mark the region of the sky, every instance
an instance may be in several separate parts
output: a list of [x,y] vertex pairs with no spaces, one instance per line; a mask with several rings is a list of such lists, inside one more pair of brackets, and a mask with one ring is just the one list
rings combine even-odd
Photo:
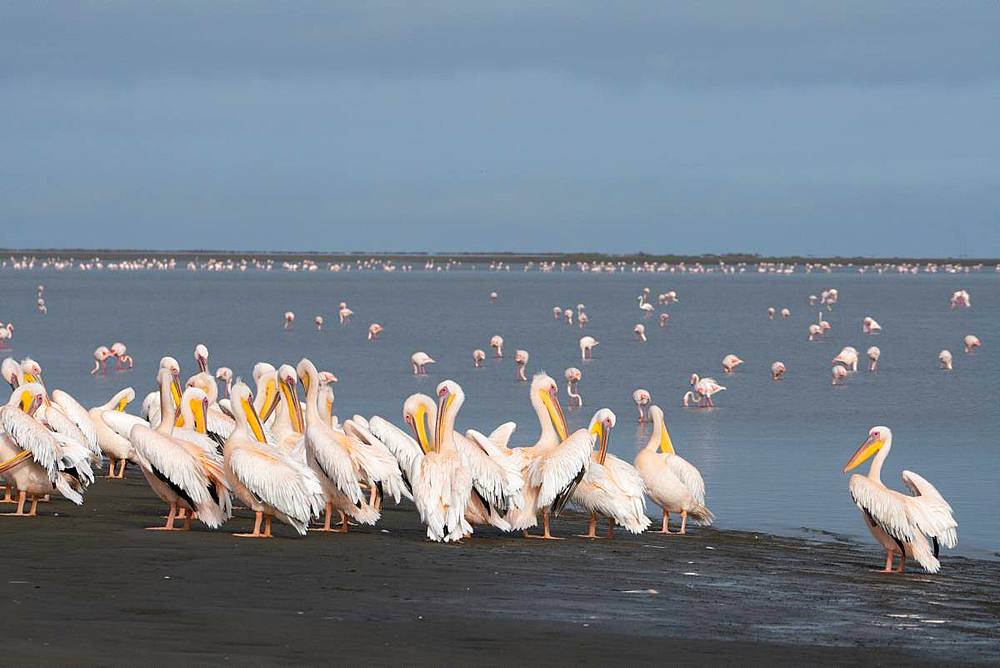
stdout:
[[1000,257],[1000,1],[607,2],[329,1],[14,2],[0,1],[0,247],[358,251],[557,251]]

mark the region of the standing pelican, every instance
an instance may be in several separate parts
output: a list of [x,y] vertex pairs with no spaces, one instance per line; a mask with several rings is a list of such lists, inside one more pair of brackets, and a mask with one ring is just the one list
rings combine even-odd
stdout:
[[867,351],[867,355],[869,359],[869,372],[876,372],[878,363],[881,353],[879,347],[875,346],[870,346]]
[[632,533],[638,534],[648,528],[650,521],[645,514],[645,486],[637,470],[631,465],[607,453],[608,440],[617,420],[613,412],[605,408],[597,411],[590,421],[589,431],[596,437],[598,450],[593,453],[589,468],[574,493],[570,501],[586,510],[590,513],[588,533],[581,537],[593,539],[599,538],[596,533],[597,513],[606,516],[609,521],[607,537],[613,538],[615,523],[623,526]]
[[582,398],[578,391],[577,386],[578,382],[582,379],[582,373],[577,367],[570,367],[565,370],[564,375],[567,383],[566,387],[567,397],[567,405],[571,407],[582,407],[583,403]]
[[957,545],[957,525],[950,506],[931,483],[917,474],[906,470],[902,471],[902,481],[914,496],[910,496],[888,489],[882,482],[879,474],[892,446],[892,433],[888,427],[877,426],[870,429],[868,438],[858,449],[842,471],[846,473],[875,456],[866,477],[856,473],[850,477],[849,486],[852,498],[863,514],[869,530],[886,552],[885,572],[891,572],[895,554],[900,556],[899,574],[905,572],[906,557],[912,557],[928,572],[935,573],[941,568],[938,560],[939,542],[950,549]]
[[486,355],[484,351],[480,349],[475,349],[472,354],[474,365],[474,367],[479,368],[481,367],[482,363],[485,359]]
[[[134,389],[128,387],[115,394],[109,401],[102,405],[91,409],[89,414],[94,426],[98,444],[101,450],[109,460],[108,479],[123,479],[127,459],[138,463],[129,440],[108,424],[104,417],[107,412],[123,413],[128,404],[135,399]],[[116,463],[119,465],[118,472],[114,472]]]
[[411,363],[414,375],[426,375],[426,365],[435,363],[435,360],[425,353],[421,351],[417,351],[411,357]]
[[529,355],[528,352],[522,349],[518,349],[515,353],[515,361],[517,368],[516,378],[520,381],[526,381],[525,369],[529,359]]
[[493,335],[490,340],[490,345],[495,351],[495,358],[499,359],[503,357],[503,351],[502,351],[504,340],[500,335]]
[[[306,534],[309,520],[320,513],[324,503],[323,490],[317,477],[309,468],[284,452],[267,444],[264,437],[263,426],[253,404],[253,395],[244,383],[238,381],[233,388],[232,403],[237,425],[224,445],[224,462],[226,474],[234,493],[245,505],[256,513],[255,525],[252,534],[235,534],[240,537],[271,538],[271,518],[275,517],[292,526],[301,536]],[[266,528],[261,532],[262,518]]]
[[647,411],[647,407],[651,401],[651,395],[647,390],[639,388],[635,390],[632,395],[632,398],[637,408],[638,414],[638,423],[644,423],[648,421]]
[[686,534],[686,522],[689,515],[701,525],[708,526],[714,521],[714,516],[705,504],[704,491],[704,482],[700,473],[695,467],[676,454],[664,421],[663,411],[656,405],[650,407],[650,412],[654,426],[653,434],[644,449],[640,451],[635,460],[635,465],[645,484],[651,499],[664,510],[660,533],[669,534],[669,512],[680,512],[682,519],[679,535]]
[[592,348],[600,343],[592,336],[585,336],[580,338],[579,343],[581,354],[581,359],[586,360],[593,359]]

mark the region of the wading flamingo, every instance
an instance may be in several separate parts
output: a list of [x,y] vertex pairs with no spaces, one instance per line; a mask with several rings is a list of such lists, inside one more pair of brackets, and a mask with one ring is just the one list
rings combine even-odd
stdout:
[[580,337],[579,344],[581,352],[581,358],[584,360],[588,360],[593,358],[592,350],[594,346],[598,345],[599,343],[594,337],[588,336]]
[[435,363],[435,360],[425,353],[421,351],[417,351],[411,357],[411,363],[414,375],[426,375],[426,365]]
[[517,369],[516,376],[517,380],[522,381],[527,381],[525,373],[525,369],[529,359],[529,355],[527,351],[518,348],[515,353],[515,361]]
[[881,353],[879,348],[876,346],[870,346],[867,351],[867,355],[869,359],[869,371],[874,373],[877,369],[878,362]]
[[112,355],[111,350],[107,347],[102,345],[95,349],[93,355],[95,362],[94,368],[90,372],[91,375],[95,375],[99,373],[103,376],[106,375],[106,365],[107,361]]
[[638,423],[644,423],[648,421],[647,408],[651,401],[651,395],[647,390],[639,388],[635,390],[632,395],[632,398],[637,408],[638,414]]
[[771,366],[771,374],[773,380],[780,380],[785,373],[786,369],[784,363],[780,361],[775,361]]
[[570,367],[565,370],[564,375],[567,382],[566,390],[567,394],[567,406],[572,407],[582,407],[583,404],[581,395],[578,393],[577,384],[582,378],[582,373],[577,367]]
[[479,368],[482,364],[486,357],[485,352],[481,349],[475,349],[472,354],[473,361],[474,367]]
[[503,347],[504,339],[499,335],[493,335],[490,340],[490,346],[494,349],[495,353],[495,358],[499,359],[503,357]]

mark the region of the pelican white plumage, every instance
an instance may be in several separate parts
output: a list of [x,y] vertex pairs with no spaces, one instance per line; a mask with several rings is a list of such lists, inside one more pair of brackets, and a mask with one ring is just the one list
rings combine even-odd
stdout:
[[588,470],[574,492],[571,501],[590,513],[588,532],[583,538],[598,539],[596,532],[597,515],[601,514],[609,519],[607,538],[613,538],[615,523],[619,524],[635,535],[647,529],[651,520],[645,515],[645,486],[639,473],[633,466],[607,452],[610,433],[615,427],[616,417],[609,409],[604,408],[597,411],[590,421],[589,430],[596,438],[598,449],[594,452]]
[[593,358],[593,354],[592,349],[600,343],[592,336],[582,336],[579,341],[579,345],[581,352],[581,359],[588,360]]
[[414,375],[426,375],[426,365],[435,363],[434,359],[424,352],[418,351],[411,356],[411,364]]
[[850,477],[849,486],[852,498],[861,511],[872,535],[886,551],[885,572],[892,572],[895,554],[901,558],[898,573],[905,572],[906,557],[913,557],[927,572],[936,573],[940,569],[939,544],[952,549],[957,545],[957,525],[950,506],[931,483],[917,474],[906,470],[902,471],[902,480],[913,496],[909,496],[887,488],[881,481],[880,472],[892,446],[892,432],[888,427],[876,426],[869,431],[869,435],[843,469],[845,474],[874,456],[867,477],[856,473]]
[[[309,520],[320,513],[324,503],[323,487],[311,469],[284,452],[266,443],[262,424],[253,404],[253,395],[244,383],[238,382],[233,386],[232,403],[237,425],[224,445],[224,462],[226,474],[235,495],[256,514],[254,531],[249,534],[235,534],[242,537],[271,538],[271,518],[275,517],[292,526],[301,536],[306,534]],[[262,518],[266,529],[261,531]]]
[[680,512],[682,520],[679,534],[685,534],[688,515],[700,525],[709,526],[714,520],[714,516],[705,504],[705,487],[701,474],[695,467],[675,453],[664,419],[663,411],[656,405],[649,407],[654,427],[653,434],[645,447],[636,456],[635,465],[645,484],[651,499],[664,510],[660,533],[669,534],[669,512]]
[[635,390],[632,395],[633,402],[635,403],[638,413],[638,423],[644,423],[648,421],[647,408],[651,401],[651,395],[647,390],[639,388]]
[[[97,442],[101,450],[109,460],[108,479],[123,479],[127,460],[138,464],[138,460],[127,437],[128,431],[123,435],[109,424],[105,419],[105,413],[111,412],[122,414],[127,406],[135,397],[135,392],[130,386],[117,393],[108,401],[104,404],[93,408],[88,411],[95,428]],[[118,469],[117,474],[114,470],[117,463]]]

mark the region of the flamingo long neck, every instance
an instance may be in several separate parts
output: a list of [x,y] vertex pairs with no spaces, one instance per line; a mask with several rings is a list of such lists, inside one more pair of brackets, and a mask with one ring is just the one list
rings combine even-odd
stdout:
[[885,439],[883,447],[876,453],[869,470],[867,477],[872,480],[881,484],[881,478],[880,476],[882,467],[890,452],[892,439],[891,435]]
[[554,446],[559,444],[560,440],[547,410],[537,392],[532,392],[531,402],[539,421],[541,430],[540,436],[537,445],[544,446]]

